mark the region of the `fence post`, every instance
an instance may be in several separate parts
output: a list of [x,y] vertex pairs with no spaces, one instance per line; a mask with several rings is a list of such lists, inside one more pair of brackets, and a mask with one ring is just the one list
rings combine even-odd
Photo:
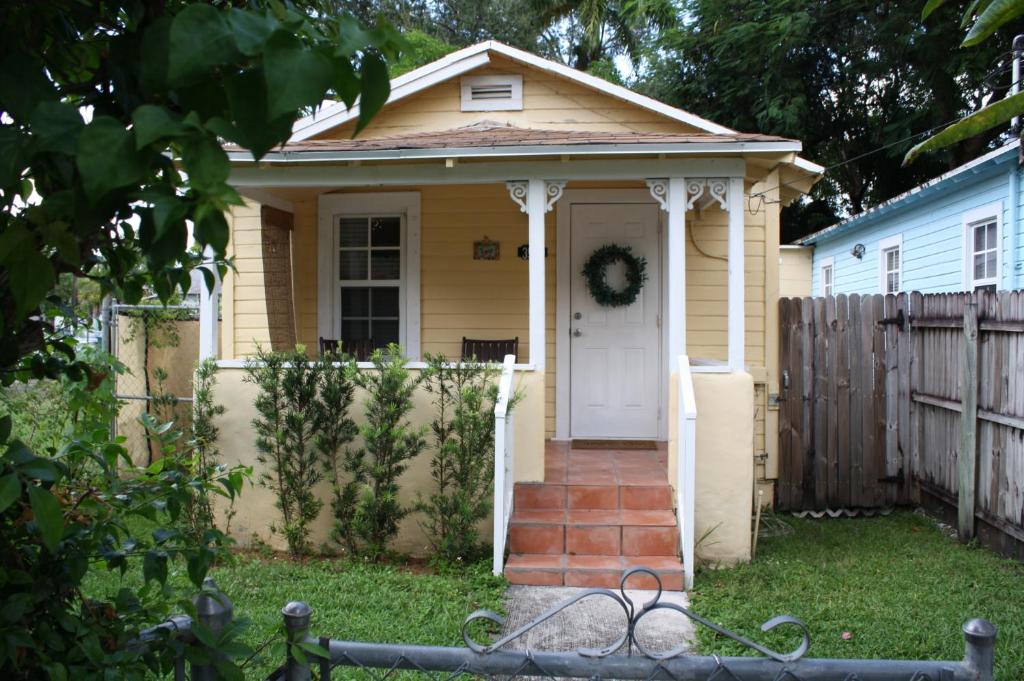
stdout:
[[961,433],[958,460],[958,535],[961,542],[969,542],[975,536],[975,507],[977,460],[977,423],[978,377],[977,351],[978,335],[978,318],[977,303],[970,302],[965,304],[963,321],[964,335],[963,352],[961,356],[962,371],[960,388],[961,406]]
[[311,681],[312,676],[307,653],[302,653],[301,657],[305,662],[300,662],[293,654],[293,645],[303,641],[307,638],[311,622],[312,610],[308,604],[300,601],[288,602],[282,610],[288,641],[288,653],[285,676],[285,681]]
[[971,671],[975,673],[977,681],[992,681],[994,677],[994,652],[997,634],[996,627],[988,619],[971,619],[963,625],[963,630],[965,645],[964,665]]
[[[213,634],[217,636],[231,623],[233,616],[233,605],[226,595],[221,592],[212,578],[207,577],[203,584],[203,591],[193,599],[198,623],[206,627]],[[191,677],[193,681],[215,681],[221,677],[213,664],[199,665],[193,664],[191,670]],[[214,650],[210,651],[213,658],[224,657],[221,653]]]

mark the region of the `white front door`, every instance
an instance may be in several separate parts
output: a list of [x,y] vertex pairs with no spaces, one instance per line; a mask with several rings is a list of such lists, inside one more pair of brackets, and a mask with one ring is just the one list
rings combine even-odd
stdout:
[[[571,204],[570,368],[570,436],[576,438],[610,438],[633,439],[656,438],[659,433],[661,338],[659,319],[661,311],[661,263],[658,208],[656,204]],[[595,302],[581,273],[585,263],[595,250],[606,244],[630,246],[634,255],[646,258],[647,280],[635,302],[626,307],[604,307]],[[607,268],[607,281],[612,288],[621,289],[625,281],[625,267],[620,263]]]

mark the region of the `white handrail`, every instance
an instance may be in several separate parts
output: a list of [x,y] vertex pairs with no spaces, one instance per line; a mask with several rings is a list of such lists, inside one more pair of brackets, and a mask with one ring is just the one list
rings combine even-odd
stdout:
[[688,356],[680,355],[678,359],[679,364],[678,379],[678,424],[677,435],[678,439],[677,460],[677,513],[681,536],[685,589],[693,589],[695,540],[694,533],[696,454],[696,432],[697,408],[690,364]]
[[514,469],[513,415],[509,411],[509,404],[512,394],[512,382],[516,356],[508,353],[504,358],[501,375],[498,386],[498,397],[495,406],[494,473],[493,574],[497,576],[503,574],[505,546],[513,505]]

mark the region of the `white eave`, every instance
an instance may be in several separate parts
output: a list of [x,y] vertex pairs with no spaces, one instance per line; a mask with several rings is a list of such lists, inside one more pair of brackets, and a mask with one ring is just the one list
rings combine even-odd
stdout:
[[[391,80],[391,93],[386,104],[391,104],[439,83],[490,63],[490,52],[581,84],[707,132],[718,134],[733,134],[737,131],[707,120],[578,70],[495,41],[485,41],[452,53],[443,58]],[[290,141],[301,141],[358,118],[359,112],[358,103],[348,110],[343,103],[329,101],[313,114],[296,121]]]
[[[260,159],[260,163],[279,163],[344,162],[392,160],[418,160],[472,158],[565,156],[630,155],[714,155],[757,153],[797,153],[802,148],[799,142],[785,141],[753,142],[706,142],[663,144],[511,145],[484,147],[363,150],[332,151],[328,150],[271,151]],[[238,163],[255,162],[249,151],[228,151],[229,160]]]

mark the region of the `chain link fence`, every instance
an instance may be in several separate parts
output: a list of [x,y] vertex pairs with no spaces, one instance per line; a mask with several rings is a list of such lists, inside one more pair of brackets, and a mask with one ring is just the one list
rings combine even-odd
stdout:
[[192,376],[199,353],[199,332],[198,307],[194,305],[129,305],[113,302],[108,306],[110,353],[125,366],[125,371],[115,376],[115,396],[123,402],[119,414],[112,425],[114,435],[126,437],[125,445],[136,465],[147,465],[160,456],[157,445],[149,437],[140,419],[146,413],[158,422],[174,421],[177,427],[184,427],[191,418]]

